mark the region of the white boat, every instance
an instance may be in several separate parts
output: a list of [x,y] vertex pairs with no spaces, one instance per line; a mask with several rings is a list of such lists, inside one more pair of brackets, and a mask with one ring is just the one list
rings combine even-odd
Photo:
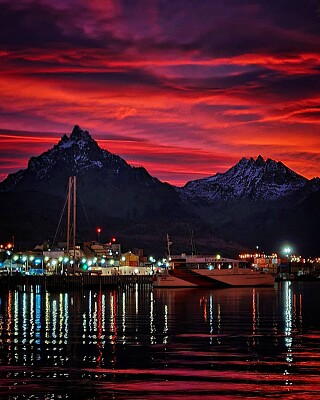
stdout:
[[275,277],[267,272],[249,266],[245,263],[239,260],[226,258],[222,258],[218,256],[201,256],[181,254],[180,256],[170,256],[168,268],[157,274],[154,279],[153,286],[156,287],[210,287],[225,286],[238,287],[273,286],[275,281]]

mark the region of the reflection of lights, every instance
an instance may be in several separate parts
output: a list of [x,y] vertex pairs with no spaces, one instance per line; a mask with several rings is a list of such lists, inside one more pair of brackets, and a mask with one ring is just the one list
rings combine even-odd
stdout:
[[49,337],[50,318],[50,297],[49,293],[46,293],[45,302],[45,329],[46,335],[45,333],[46,340],[49,340],[50,335]]
[[[33,338],[35,333],[34,330],[35,330],[34,317],[35,312],[34,311],[34,297],[32,292],[29,297],[30,301],[30,305],[29,322],[30,326],[29,331],[29,337],[32,338]],[[33,357],[33,353],[31,353],[32,355]]]
[[123,336],[123,340],[125,339],[126,321],[126,296],[125,292],[123,292],[122,297],[122,326]]
[[164,326],[163,333],[167,334],[165,335],[163,339],[163,343],[166,344],[168,340],[168,334],[167,336],[168,330],[168,305],[166,304],[164,308]]
[[[214,333],[213,332],[213,299],[212,295],[210,295],[209,300],[209,318],[210,330],[210,334]],[[212,336],[211,339],[212,341]]]
[[150,295],[150,338],[151,344],[155,344],[156,343],[154,334],[155,330],[154,321],[154,307],[153,292],[151,292]]
[[25,292],[23,294],[22,317],[22,324],[23,330],[22,334],[23,338],[22,343],[25,344],[26,344],[27,330],[27,309],[26,296],[27,296]]
[[292,351],[292,345],[293,341],[292,334],[292,294],[291,283],[289,282],[285,282],[285,333],[285,344],[287,348],[287,351],[286,360],[289,364],[289,365],[293,362]]
[[[89,336],[93,328],[92,326],[93,322],[93,318],[91,318],[92,314],[92,291],[90,290],[88,294],[88,308],[89,324],[89,328],[88,326],[89,332]],[[85,335],[83,338],[85,339]],[[84,342],[85,344],[85,341]]]
[[63,333],[63,315],[64,311],[63,306],[63,295],[64,294],[60,293],[59,298],[59,339],[60,337],[59,343],[62,343]]
[[136,286],[135,294],[136,310],[136,314],[140,313],[139,312],[139,299],[138,294],[139,294],[138,290],[138,286]]
[[41,342],[41,300],[42,296],[41,294],[37,294],[36,296],[35,303],[35,342],[38,346]]
[[54,344],[56,344],[56,340],[55,340],[57,337],[56,331],[57,329],[57,301],[55,300],[53,300],[52,305],[52,334],[51,334],[53,339],[52,342]]
[[68,334],[69,311],[68,294],[69,293],[65,293],[64,296],[64,339],[65,339],[64,343],[67,344]]
[[253,342],[254,346],[256,343],[256,339],[255,338],[257,326],[257,296],[256,291],[253,287],[252,292],[252,326]]

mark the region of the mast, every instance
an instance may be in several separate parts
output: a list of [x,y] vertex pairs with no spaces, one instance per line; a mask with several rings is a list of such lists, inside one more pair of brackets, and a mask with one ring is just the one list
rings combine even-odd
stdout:
[[171,255],[170,251],[170,247],[172,244],[172,243],[169,238],[169,236],[167,233],[167,252],[168,260],[170,259]]
[[75,260],[76,242],[76,176],[74,176],[73,183],[73,204],[73,252],[74,260]]
[[72,238],[73,253],[75,258],[76,231],[76,177],[69,177],[68,190],[68,197],[67,220],[67,244],[66,249],[67,255],[69,255],[71,238]]

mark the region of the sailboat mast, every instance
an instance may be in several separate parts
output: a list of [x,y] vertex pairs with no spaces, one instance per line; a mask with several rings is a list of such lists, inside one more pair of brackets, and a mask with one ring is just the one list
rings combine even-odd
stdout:
[[70,243],[72,238],[73,255],[75,259],[76,232],[76,177],[69,177],[68,188],[68,198],[67,221],[67,237],[66,254],[69,255],[70,251]]
[[76,176],[74,176],[73,179],[73,254],[75,260],[76,241]]

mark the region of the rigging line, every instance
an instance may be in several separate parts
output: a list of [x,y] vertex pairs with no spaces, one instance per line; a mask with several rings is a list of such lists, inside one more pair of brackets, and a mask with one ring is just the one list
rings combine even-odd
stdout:
[[83,210],[84,215],[87,223],[89,232],[92,236],[93,238],[94,236],[94,229],[93,229],[91,224],[90,223],[87,213],[81,198],[78,193],[77,196]]
[[57,228],[55,234],[52,245],[54,245],[56,243],[56,239],[58,234],[58,232],[60,228],[61,223],[63,215],[65,211],[68,199],[68,195],[65,200],[65,201],[60,217]]

